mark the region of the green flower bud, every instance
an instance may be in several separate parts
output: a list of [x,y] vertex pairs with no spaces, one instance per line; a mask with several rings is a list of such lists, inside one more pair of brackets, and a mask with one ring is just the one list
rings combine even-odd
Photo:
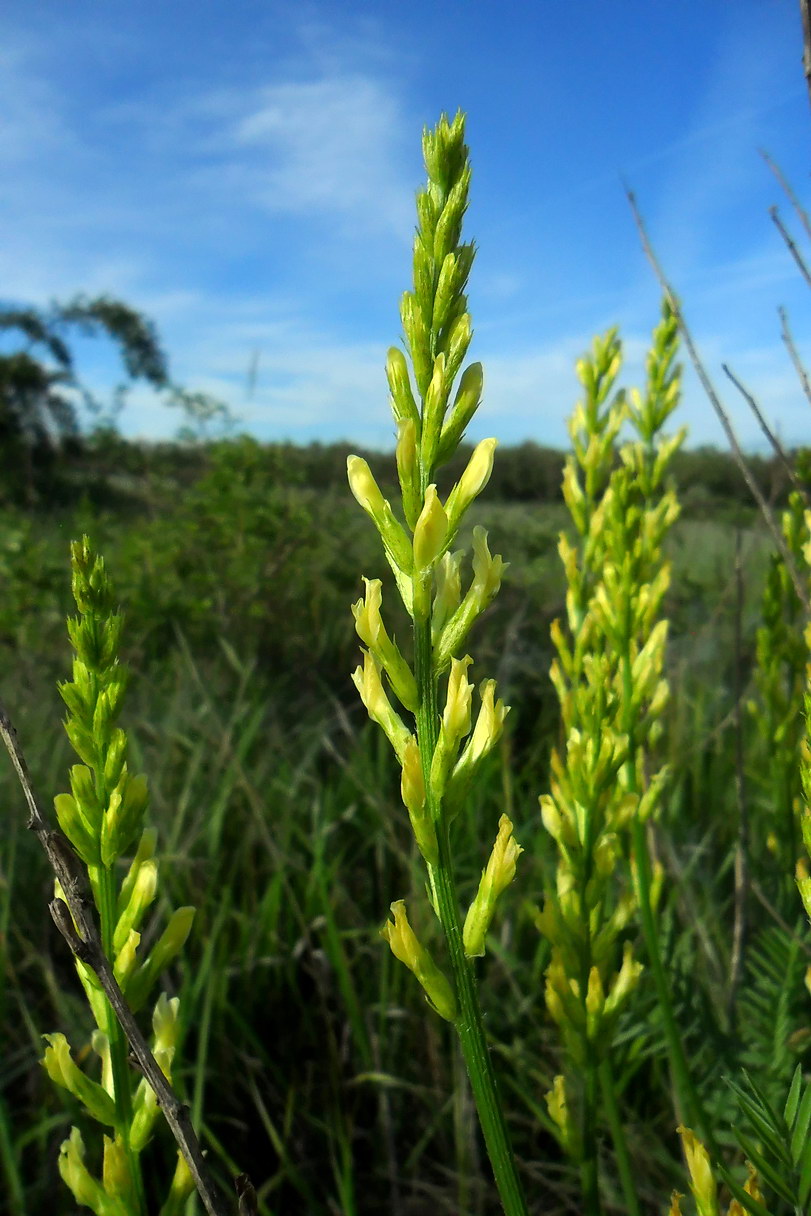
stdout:
[[426,490],[424,504],[415,528],[413,540],[414,562],[415,569],[421,572],[431,569],[445,548],[448,531],[448,518],[437,493],[435,485],[431,485]]
[[468,957],[479,957],[485,953],[485,938],[495,911],[495,906],[499,896],[515,877],[517,858],[523,850],[514,840],[512,823],[506,815],[502,815],[499,822],[499,831],[490,858],[482,875],[477,894],[468,911],[463,930],[464,949]]
[[120,1135],[116,1134],[115,1138],[103,1137],[104,1148],[102,1181],[106,1197],[128,1200],[127,1209],[132,1210],[130,1204],[135,1198],[127,1153]]
[[131,929],[116,956],[114,966],[115,977],[126,996],[127,984],[137,965],[137,948],[140,943],[141,937],[140,933],[133,929]]
[[85,864],[91,866],[100,864],[100,850],[99,841],[88,826],[73,795],[64,793],[55,796],[54,803],[57,819],[62,830],[79,856]]
[[412,567],[412,555],[410,542],[402,526],[394,516],[389,503],[383,497],[366,461],[358,456],[350,455],[347,462],[347,469],[350,488],[357,501],[375,523],[384,545],[389,560],[406,574],[410,574]]
[[125,764],[118,785],[111,793],[101,828],[101,862],[108,868],[126,852],[143,827],[143,819],[149,797],[146,778],[143,774],[132,778],[128,773]]
[[153,947],[147,959],[131,978],[127,991],[128,1000],[133,1011],[137,1012],[143,1005],[154,983],[169,964],[180,952],[188,937],[195,914],[195,907],[185,906],[175,910],[170,917],[166,927]]
[[421,453],[423,464],[429,471],[434,464],[451,383],[446,370],[445,353],[439,352],[433,362],[432,375],[424,396],[421,442]]
[[103,1087],[86,1076],[72,1059],[68,1042],[63,1034],[43,1035],[44,1040],[48,1043],[42,1063],[52,1081],[77,1097],[89,1113],[97,1122],[115,1127],[117,1119],[116,1109],[114,1101]]
[[483,369],[481,363],[477,362],[470,365],[462,375],[456,395],[442,428],[439,446],[436,456],[436,465],[443,463],[453,455],[481,401],[483,386]]
[[495,438],[484,440],[477,445],[462,476],[449,495],[446,506],[451,534],[455,535],[464,514],[470,505],[486,486],[492,472],[494,452],[498,442]]
[[398,422],[398,436],[396,448],[396,460],[402,495],[404,513],[409,527],[414,528],[420,513],[420,501],[417,438],[418,429],[412,419],[403,419]]
[[[79,1129],[74,1127],[71,1131],[70,1137],[61,1144],[58,1166],[61,1177],[78,1204],[91,1208],[97,1214],[102,1213],[106,1216],[111,1208],[101,1184],[89,1172],[84,1161],[85,1150],[83,1140]],[[126,1216],[126,1212],[117,1205],[112,1210],[119,1216]]]
[[[468,352],[472,338],[472,328],[469,314],[463,311],[450,324],[447,342],[446,367],[446,375],[449,385],[453,382]],[[465,303],[464,295],[461,299],[461,304]]]
[[154,859],[141,864],[128,902],[121,914],[116,925],[113,938],[113,948],[116,955],[123,949],[132,930],[139,928],[146,912],[154,900],[157,888],[158,868]]
[[460,568],[464,554],[460,551],[454,554],[446,552],[435,568],[435,583],[436,589],[433,606],[432,619],[432,639],[435,647],[446,623],[459,606],[461,599],[461,587]]
[[456,759],[462,738],[470,731],[472,686],[467,679],[467,670],[473,660],[468,656],[460,660],[454,658],[451,663],[445,707],[438,740],[431,763],[430,778],[431,791],[437,802],[441,800]]
[[157,833],[154,827],[149,827],[144,830],[137,850],[122,884],[118,897],[116,914],[119,918],[128,902],[141,865],[155,856]]
[[408,811],[412,828],[419,850],[429,865],[436,866],[438,862],[438,846],[435,827],[428,810],[422,765],[417,740],[412,734],[404,750],[402,764],[401,791],[404,804]]
[[387,921],[380,933],[387,940],[394,955],[410,969],[425,991],[431,1006],[446,1020],[455,1021],[457,1012],[455,996],[448,980],[433,961],[428,951],[420,944],[409,923],[404,901],[400,900],[390,904],[394,921]]
[[108,787],[113,787],[118,784],[126,757],[128,744],[125,732],[120,728],[115,728],[111,734],[104,765],[104,778]]
[[415,295],[406,291],[402,296],[400,311],[403,328],[411,356],[416,384],[420,395],[424,397],[427,392],[433,373],[433,362],[430,349],[430,333],[421,309]]
[[393,690],[405,707],[411,712],[417,712],[417,692],[416,683],[412,672],[395,643],[389,638],[381,617],[382,587],[381,581],[364,579],[366,590],[365,599],[357,601],[352,607],[357,632],[362,641],[368,646],[377,662],[385,669]]
[[446,669],[451,659],[462,647],[472,626],[500,589],[502,574],[508,568],[499,555],[492,557],[489,551],[486,531],[478,525],[473,531],[473,567],[474,577],[469,590],[462,603],[445,626],[435,644],[434,657],[437,670],[441,672]]
[[363,651],[364,659],[363,667],[358,667],[353,674],[352,678],[371,719],[380,725],[401,761],[410,733],[400,717],[393,709],[383,688],[377,663],[371,651]]

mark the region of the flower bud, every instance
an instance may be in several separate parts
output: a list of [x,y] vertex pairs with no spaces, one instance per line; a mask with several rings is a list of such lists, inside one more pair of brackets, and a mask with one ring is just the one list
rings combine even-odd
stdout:
[[482,682],[479,689],[481,705],[473,731],[455,767],[447,793],[450,804],[456,809],[456,804],[468,787],[471,779],[482,760],[486,757],[501,737],[506,717],[510,709],[501,699],[495,700],[496,680],[489,679]]
[[492,556],[489,551],[486,530],[477,525],[473,533],[473,566],[474,576],[470,587],[462,603],[445,626],[435,643],[434,652],[435,665],[440,672],[446,668],[452,656],[461,649],[472,626],[500,589],[502,575],[507,568],[500,555]]
[[593,965],[590,969],[585,1005],[586,1009],[586,1033],[590,1041],[595,1042],[599,1034],[605,1002],[605,995],[599,969]]
[[483,369],[481,363],[475,362],[466,368],[461,378],[454,401],[443,424],[435,464],[442,464],[453,455],[481,401],[483,389]]
[[435,485],[429,485],[426,491],[423,507],[415,527],[413,540],[414,564],[417,571],[425,571],[430,569],[440,556],[444,549],[448,532],[448,519],[437,493]]
[[623,948],[623,959],[621,967],[611,986],[605,1005],[605,1016],[615,1016],[622,1008],[627,999],[637,986],[639,979],[644,968],[641,963],[633,958],[633,948],[630,942],[626,942]]
[[115,1139],[103,1136],[103,1165],[102,1180],[105,1193],[110,1199],[130,1199],[134,1198],[132,1191],[132,1179],[127,1155],[120,1134],[116,1134]]
[[144,815],[149,798],[146,777],[142,775],[131,777],[124,764],[118,784],[111,793],[101,826],[100,838],[102,863],[108,868],[129,849],[135,837],[142,829]]
[[85,1075],[72,1058],[67,1040],[63,1034],[43,1035],[48,1046],[41,1062],[52,1081],[77,1097],[89,1113],[97,1122],[114,1127],[118,1121],[114,1101],[102,1086]]
[[420,513],[419,476],[417,440],[418,428],[411,418],[398,420],[398,436],[396,448],[396,461],[401,489],[404,513],[409,527],[414,528]]
[[359,456],[349,455],[347,462],[347,471],[350,488],[359,505],[364,509],[373,521],[381,537],[387,554],[394,565],[407,574],[411,571],[412,563],[411,545],[402,525],[397,521],[388,502],[383,496],[366,461]]
[[433,372],[433,364],[430,351],[430,334],[420,306],[414,294],[406,291],[401,298],[400,312],[403,328],[411,356],[416,384],[420,395],[424,397],[427,393]]
[[680,1125],[677,1129],[680,1136],[690,1179],[690,1185],[696,1204],[699,1216],[718,1216],[717,1186],[712,1172],[709,1156],[706,1149],[689,1128]]
[[127,995],[130,1006],[135,1013],[143,1006],[156,980],[174,958],[178,955],[186,941],[190,932],[196,909],[191,906],[183,906],[173,912],[163,932],[158,939],[145,962],[133,975],[128,985]]
[[444,626],[456,611],[461,601],[461,585],[460,570],[464,553],[460,551],[454,554],[446,552],[435,568],[435,583],[436,589],[433,606],[432,619],[432,635],[435,646]]
[[131,930],[140,928],[144,915],[154,899],[157,889],[158,867],[154,859],[143,863],[140,867],[127,904],[119,917],[113,936],[113,948],[116,955],[123,949]]
[[430,470],[434,465],[451,382],[447,376],[444,353],[439,353],[434,360],[431,379],[425,394],[422,423],[421,454],[423,465]]
[[100,865],[100,847],[98,839],[88,826],[74,797],[66,792],[55,796],[54,805],[58,822],[62,830],[79,856],[86,865]]
[[104,1211],[108,1205],[102,1184],[90,1174],[84,1161],[85,1149],[79,1128],[73,1127],[69,1138],[61,1143],[58,1166],[60,1175],[78,1204],[91,1208],[95,1212]]
[[517,858],[523,850],[513,838],[513,824],[506,815],[502,815],[499,822],[499,831],[486,867],[483,872],[477,894],[470,907],[464,924],[463,937],[465,952],[468,957],[478,957],[484,955],[486,935],[494,913],[497,899],[515,877]]
[[497,439],[491,438],[482,441],[477,445],[461,478],[451,492],[446,505],[450,531],[454,535],[464,514],[470,505],[486,486],[492,472],[494,455]]
[[470,731],[471,721],[471,702],[472,686],[467,679],[467,670],[473,660],[467,656],[462,659],[453,659],[448,684],[445,708],[443,714],[442,728],[450,738],[461,739]]
[[[455,319],[450,326],[447,342],[446,369],[446,374],[449,385],[453,382],[467,354],[472,338],[472,328],[469,314],[464,310]],[[460,303],[465,304],[463,296]]]
[[365,651],[363,667],[358,667],[352,676],[353,680],[371,719],[379,724],[389,739],[397,755],[401,759],[410,734],[402,720],[392,707],[383,688],[377,663],[371,651]]
[[446,701],[439,737],[432,759],[430,774],[431,791],[438,804],[442,798],[457,756],[461,739],[470,731],[471,717],[471,699],[472,685],[468,682],[466,672],[472,661],[468,655],[461,659],[452,659],[448,683]]
[[431,1006],[446,1020],[455,1021],[457,1013],[455,996],[449,982],[433,961],[428,951],[420,944],[409,923],[404,901],[400,900],[390,904],[394,921],[387,921],[380,933],[387,940],[394,955],[410,969],[425,991]]
[[438,861],[438,847],[435,827],[427,803],[423,771],[417,740],[412,734],[404,750],[402,765],[401,790],[403,801],[408,811],[412,828],[419,850],[429,865],[436,866]]

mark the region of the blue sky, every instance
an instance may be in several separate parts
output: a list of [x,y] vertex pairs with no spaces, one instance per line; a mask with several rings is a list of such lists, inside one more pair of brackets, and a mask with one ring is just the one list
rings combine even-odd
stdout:
[[[719,367],[726,360],[752,390],[786,442],[808,441],[810,414],[781,341],[776,307],[785,305],[802,352],[811,357],[809,296],[767,212],[782,193],[757,151],[766,148],[807,201],[811,112],[802,73],[799,6],[786,0],[476,0],[280,3],[270,0],[138,0],[122,3],[9,0],[0,12],[0,278],[4,300],[41,305],[80,292],[116,294],[155,318],[179,382],[220,396],[258,438],[390,445],[392,436],[383,369],[386,347],[399,340],[398,299],[409,282],[414,192],[424,179],[418,137],[442,110],[466,109],[475,180],[466,231],[480,246],[469,293],[476,338],[470,355],[485,362],[487,394],[470,436],[566,445],[565,419],[578,395],[573,366],[594,333],[619,323],[625,340],[629,383],[639,378],[647,336],[658,315],[659,290],[639,244],[621,182],[633,187],[654,241],[745,444],[756,449],[760,433]],[[145,390],[135,390],[119,422],[124,434],[168,438],[182,421]],[[681,412],[694,443],[724,443],[720,427],[691,377]],[[113,361],[84,345],[80,369],[97,388],[117,379]]]

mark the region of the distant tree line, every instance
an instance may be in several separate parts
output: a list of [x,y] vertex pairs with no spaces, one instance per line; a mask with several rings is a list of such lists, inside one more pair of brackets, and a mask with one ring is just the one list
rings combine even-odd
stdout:
[[[154,323],[131,307],[111,297],[77,298],[42,309],[0,304],[0,502],[48,509],[87,497],[113,505],[116,499],[139,499],[146,480],[156,476],[180,488],[196,483],[210,468],[213,445],[228,443],[254,444],[253,462],[267,460],[267,476],[322,493],[345,493],[347,444],[259,444],[244,437],[210,440],[211,428],[233,432],[234,420],[227,406],[206,394],[191,392],[174,382]],[[678,452],[672,465],[684,511],[694,517],[718,512],[740,518],[753,510],[751,495],[730,453],[706,446]],[[493,499],[508,502],[559,502],[565,453],[528,440],[520,445],[499,447],[489,491]],[[168,405],[181,407],[186,422],[175,443],[128,442],[118,434],[115,424],[130,385],[137,381],[147,383]],[[71,344],[77,336],[107,338],[119,356],[125,376],[108,403],[100,403],[79,377]],[[788,493],[786,473],[774,457],[750,456],[748,464],[766,499],[779,507]],[[392,453],[364,452],[384,491],[393,496],[397,487]],[[464,446],[440,477],[448,485],[458,478],[472,448]],[[81,410],[94,426],[82,425]]]
[[[290,443],[260,443],[244,435],[208,443],[128,441],[113,431],[105,431],[72,444],[64,459],[62,483],[53,485],[54,497],[63,498],[81,494],[93,497],[138,496],[139,486],[149,477],[184,488],[194,484],[208,472],[213,455],[224,445],[246,444],[255,449],[253,460],[266,463],[268,479],[324,494],[346,494],[346,459],[351,450],[365,456],[385,494],[396,497],[394,453],[358,449],[345,443],[297,445]],[[756,510],[752,497],[731,454],[710,446],[682,450],[673,460],[672,469],[684,513],[694,518],[713,514],[744,523]],[[518,445],[499,447],[488,491],[490,499],[506,502],[551,503],[562,501],[561,488],[565,452],[529,441]],[[786,503],[789,487],[783,466],[773,457],[752,454],[747,463],[766,500],[778,508]],[[443,485],[457,479],[472,449],[469,445],[440,474]]]

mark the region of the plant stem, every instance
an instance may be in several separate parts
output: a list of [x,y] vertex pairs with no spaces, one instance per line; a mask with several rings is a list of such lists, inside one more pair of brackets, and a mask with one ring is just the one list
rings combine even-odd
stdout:
[[[139,1157],[132,1150],[130,1143],[130,1128],[132,1121],[132,1109],[127,1041],[117,1016],[105,996],[105,1005],[107,1020],[106,1032],[109,1043],[115,1102],[118,1119],[117,1131],[121,1134],[129,1165],[139,1216],[146,1216],[146,1199]],[[113,873],[101,864],[96,870],[96,886],[99,896],[99,908],[102,948],[111,965],[114,958],[113,936],[116,920],[116,894]]]
[[[697,1125],[699,1132],[711,1154],[718,1160],[718,1151],[711,1124],[707,1117],[691,1076],[680,1032],[674,1015],[667,978],[659,949],[658,937],[651,900],[651,866],[644,825],[637,812],[634,816],[632,827],[633,854],[635,862],[634,878],[642,928],[665,1030],[672,1077],[681,1111],[676,1112],[680,1118],[689,1120],[691,1125]],[[623,698],[626,708],[632,704],[633,681],[631,668],[630,641],[626,640],[622,660]],[[633,722],[627,721],[625,725],[629,744],[628,777],[628,791],[633,793],[637,792],[638,780],[636,770]]]
[[600,1216],[601,1210],[599,1183],[599,1169],[597,1152],[596,1124],[598,1076],[594,1045],[586,1040],[584,1045],[586,1054],[584,1074],[584,1087],[581,1118],[582,1156],[580,1164],[580,1173],[582,1197],[586,1216]]
[[617,1165],[625,1203],[626,1216],[640,1216],[640,1210],[624,1127],[615,1094],[613,1070],[610,1055],[604,1058],[599,1067],[599,1076],[601,1087],[604,1111],[611,1131]]
[[[472,963],[465,954],[451,859],[448,828],[429,792],[432,814],[436,823],[439,857],[431,875],[437,911],[447,942],[459,1008],[456,1025],[483,1135],[504,1212],[508,1216],[527,1216],[528,1211],[511,1146],[485,1035]],[[419,695],[417,719],[419,744],[427,790],[429,786],[430,763],[438,740],[438,714],[436,682],[432,657],[430,616],[426,622],[414,622],[416,679]]]

